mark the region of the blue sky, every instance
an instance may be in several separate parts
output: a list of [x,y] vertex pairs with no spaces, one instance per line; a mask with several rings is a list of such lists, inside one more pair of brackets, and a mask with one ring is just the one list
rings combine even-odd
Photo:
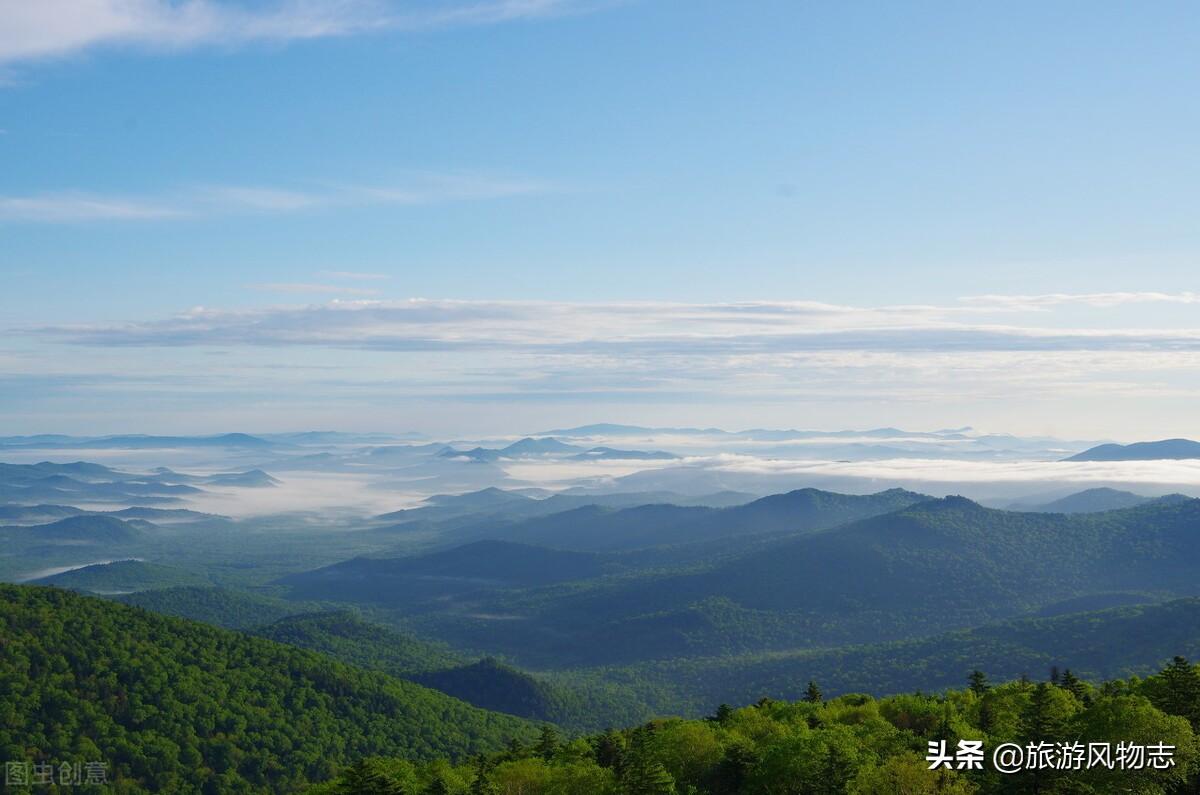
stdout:
[[1196,391],[1200,157],[1200,10],[1190,3],[855,3],[508,0],[329,2],[0,1],[0,201],[0,325],[0,432],[267,429],[365,426],[471,432],[601,419],[821,427],[908,424],[1127,437],[1193,433]]

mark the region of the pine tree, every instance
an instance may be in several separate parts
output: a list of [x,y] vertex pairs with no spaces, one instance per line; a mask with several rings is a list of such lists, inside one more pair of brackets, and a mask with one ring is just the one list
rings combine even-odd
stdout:
[[527,755],[525,747],[519,738],[513,737],[508,742],[504,754],[504,758],[508,761],[514,761],[523,758]]
[[675,795],[675,780],[661,763],[650,758],[645,754],[637,754],[632,763],[628,766],[622,779],[622,795]]
[[624,768],[626,756],[626,745],[623,737],[617,732],[610,728],[595,741],[595,756],[597,764],[602,767],[613,769],[619,777]]
[[490,780],[489,773],[489,763],[487,757],[480,755],[475,759],[475,776],[469,790],[469,795],[499,795],[499,791],[495,784]]
[[991,688],[986,675],[980,670],[976,669],[971,672],[968,678],[969,688],[977,695],[982,696]]
[[1051,685],[1041,682],[1034,689],[1027,707],[1023,712],[1021,721],[1022,735],[1025,740],[1035,742],[1057,740],[1060,733],[1061,726],[1051,710],[1053,702]]
[[386,774],[377,760],[367,759],[362,759],[352,765],[343,772],[339,791],[342,795],[404,795],[402,786]]
[[810,679],[804,694],[803,700],[809,703],[820,703],[822,700],[822,694],[816,683]]
[[721,703],[713,716],[706,718],[707,721],[716,723],[720,725],[725,725],[732,718],[734,710],[729,704]]
[[1050,669],[1049,676],[1049,683],[1056,685],[1059,683],[1060,675],[1059,669],[1057,665],[1053,665]]
[[1161,672],[1160,676],[1164,686],[1162,695],[1158,700],[1157,706],[1167,713],[1187,718],[1196,727],[1200,727],[1200,671],[1183,656],[1176,656],[1168,666]]
[[558,751],[560,744],[560,738],[558,733],[553,726],[547,724],[542,727],[539,737],[534,749],[537,755],[546,761],[550,761]]
[[1072,673],[1070,669],[1065,668],[1059,680],[1058,686],[1071,694],[1081,701],[1085,699],[1086,689],[1082,681]]
[[422,795],[450,795],[450,791],[449,787],[443,778],[440,775],[435,777],[425,789]]

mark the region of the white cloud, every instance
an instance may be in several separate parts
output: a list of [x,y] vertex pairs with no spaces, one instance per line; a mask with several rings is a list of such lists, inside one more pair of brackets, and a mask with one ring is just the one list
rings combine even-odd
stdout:
[[136,197],[103,195],[78,192],[52,192],[26,196],[0,195],[0,221],[51,223],[90,221],[147,221],[253,213],[291,213],[317,210],[389,205],[421,205],[451,202],[491,200],[550,192],[555,187],[540,181],[478,175],[422,173],[414,175],[402,184],[330,187],[308,190],[246,185],[204,186],[165,194]]
[[0,220],[44,222],[97,221],[111,220],[130,221],[158,220],[178,217],[183,214],[178,208],[157,202],[113,196],[97,196],[79,193],[57,193],[32,196],[0,196]]
[[1130,304],[1157,303],[1192,304],[1200,303],[1200,293],[1192,292],[1168,293],[1144,292],[1118,292],[1077,294],[1059,293],[1032,295],[982,295],[965,297],[959,300],[976,307],[1001,309],[1015,311],[1044,311],[1057,306],[1074,304],[1097,308],[1108,308]]
[[360,34],[384,30],[421,30],[457,26],[491,24],[556,15],[586,9],[576,0],[455,0],[446,3],[423,0],[285,0],[265,3],[201,0],[0,0],[0,63],[44,59],[102,47],[130,46],[163,50],[178,50],[210,45],[235,45],[258,41],[288,41]]
[[947,355],[1007,352],[1034,355],[1066,351],[1133,352],[1139,354],[1193,354],[1200,350],[1200,329],[1047,328],[963,323],[948,319],[956,310],[933,307],[855,307],[806,302],[754,302],[719,304],[689,304],[662,302],[593,303],[429,300],[413,299],[405,301],[334,301],[323,304],[243,310],[198,309],[160,320],[118,325],[54,327],[39,332],[86,344],[169,346],[214,344],[260,346],[301,345],[402,351],[507,349],[575,356],[615,357],[628,361],[694,357],[704,361],[743,361],[751,368],[768,356],[779,360],[772,370],[787,365],[789,356],[825,355],[853,356],[856,352]]

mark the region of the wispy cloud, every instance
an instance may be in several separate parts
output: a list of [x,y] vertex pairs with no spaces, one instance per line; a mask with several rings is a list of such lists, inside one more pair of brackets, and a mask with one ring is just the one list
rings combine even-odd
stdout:
[[[305,345],[383,350],[521,349],[581,355],[656,356],[754,356],[822,352],[996,352],[1095,351],[1200,352],[1200,329],[1051,328],[962,322],[959,309],[930,306],[858,307],[808,302],[755,302],[716,304],[688,304],[659,302],[591,303],[423,300],[401,301],[334,301],[324,304],[234,311],[201,308],[161,320],[113,326],[57,326],[38,331],[82,344],[165,346],[218,344],[260,346]],[[294,292],[317,292],[316,285],[291,285]]]
[[0,196],[0,220],[44,222],[103,221],[140,221],[176,218],[184,214],[179,208],[151,200],[133,199],[116,196],[99,196],[71,192],[28,196]]
[[0,64],[63,56],[102,47],[134,47],[164,51],[175,51],[213,45],[240,45],[258,41],[277,42],[353,35],[388,30],[425,30],[457,26],[484,25],[584,11],[599,4],[567,0],[282,0],[264,3],[205,0],[0,0]]
[[1187,291],[1175,293],[1151,292],[1118,292],[1096,293],[1058,293],[1031,295],[983,295],[961,298],[964,303],[981,308],[993,308],[1018,311],[1043,311],[1062,305],[1080,305],[1095,308],[1110,308],[1130,304],[1158,303],[1191,304],[1200,303],[1200,293]]
[[[956,301],[947,306],[853,306],[810,301],[763,301],[732,303],[379,300],[340,298],[326,302],[241,309],[198,308],[159,319],[5,329],[4,337],[32,350],[44,347],[52,361],[76,361],[89,372],[105,361],[131,376],[158,377],[168,362],[189,362],[179,372],[222,372],[221,389],[237,385],[256,394],[280,395],[305,406],[371,407],[380,412],[404,399],[440,416],[473,405],[531,412],[530,421],[546,422],[531,406],[702,406],[742,418],[749,405],[763,416],[809,416],[815,410],[861,424],[869,411],[939,423],[1013,417],[1013,407],[1051,406],[1095,435],[1111,414],[1153,405],[1182,418],[1200,396],[1200,331],[1179,317],[1175,328],[1116,328],[1108,311],[1093,313],[1094,326],[1066,328],[977,322],[994,310],[981,308],[977,319]],[[326,279],[256,285],[286,295],[333,295],[374,286]],[[349,370],[332,378],[307,372],[284,384],[277,369],[283,347],[289,364],[336,364]],[[1060,318],[1039,313],[1029,317],[1050,322]],[[191,399],[177,388],[177,400]],[[16,368],[31,373],[34,363]]]
[[317,210],[387,205],[412,206],[453,202],[492,200],[551,192],[557,188],[546,181],[482,175],[421,173],[413,175],[403,182],[384,185],[327,186],[305,189],[239,185],[201,186],[157,195],[133,196],[109,195],[74,191],[45,193],[22,196],[0,194],[0,221],[48,223],[110,221],[148,221],[255,213],[282,214]]

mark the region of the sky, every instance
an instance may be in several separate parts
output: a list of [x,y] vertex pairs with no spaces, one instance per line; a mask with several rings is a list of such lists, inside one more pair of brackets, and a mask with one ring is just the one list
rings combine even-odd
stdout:
[[1118,440],[1200,435],[1200,222],[1200,8],[1191,3],[716,2],[711,0],[185,0],[0,0],[0,434],[415,429],[438,435],[501,433],[592,422],[821,428],[952,427]]

